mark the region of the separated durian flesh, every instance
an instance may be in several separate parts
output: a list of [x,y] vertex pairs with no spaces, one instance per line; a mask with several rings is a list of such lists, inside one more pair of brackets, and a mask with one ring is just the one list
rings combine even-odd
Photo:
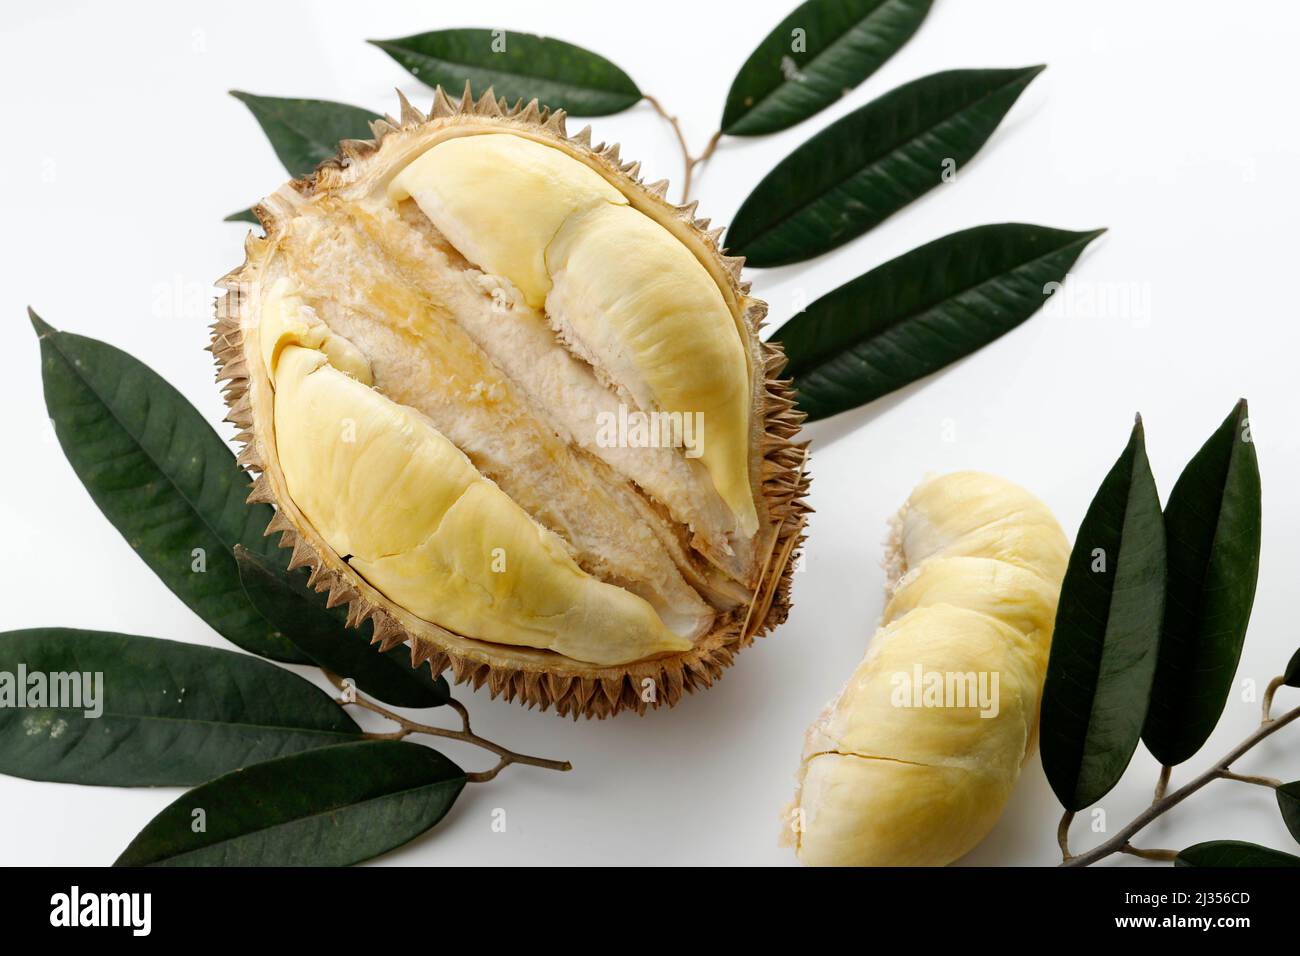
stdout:
[[249,444],[241,460],[260,473],[253,496],[277,505],[276,529],[334,603],[349,602],[353,624],[373,617],[377,641],[411,643],[414,658],[532,704],[595,716],[675,702],[683,691],[709,684],[740,648],[785,616],[791,556],[803,527],[803,446],[791,443],[800,419],[776,374],[784,360],[756,336],[764,310],[691,210],[669,205],[611,150],[565,135],[562,115],[467,97],[455,104],[439,90],[431,118],[403,103],[403,119],[378,122],[374,143],[345,143],[340,159],[281,189],[258,206],[266,238],[250,238],[248,262],[229,276],[213,342],[236,421]]
[[1036,739],[1039,704],[1059,592],[1069,554],[1068,542],[1050,511],[1032,495],[1004,479],[976,472],[959,472],[927,480],[913,492],[896,520],[887,558],[891,592],[879,627],[855,672],[806,733],[795,801],[788,811],[786,834],[802,862],[811,865],[928,866],[950,864],[971,850],[996,824]]

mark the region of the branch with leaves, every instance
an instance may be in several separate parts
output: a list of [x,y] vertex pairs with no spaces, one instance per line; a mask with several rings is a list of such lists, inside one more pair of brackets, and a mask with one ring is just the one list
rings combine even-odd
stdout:
[[[1058,834],[1064,866],[1086,866],[1117,852],[1191,866],[1300,865],[1300,857],[1237,841],[1212,841],[1177,851],[1136,847],[1129,841],[1147,825],[1215,780],[1235,780],[1274,789],[1288,830],[1300,841],[1300,784],[1235,773],[1230,767],[1254,747],[1300,717],[1300,706],[1273,718],[1273,699],[1281,686],[1300,686],[1300,651],[1266,689],[1260,726],[1207,770],[1168,793],[1173,771],[1201,750],[1218,723],[1231,691],[1250,617],[1258,574],[1261,531],[1260,473],[1246,403],[1243,398],[1187,465],[1162,509],[1146,453],[1144,428],[1139,417],[1125,450],[1098,489],[1080,528],[1063,583],[1042,705],[1041,747],[1044,770],[1065,811]],[[1071,853],[1067,834],[1074,815],[1101,800],[1120,781],[1140,741],[1163,766],[1151,806],[1102,844],[1080,854]]]

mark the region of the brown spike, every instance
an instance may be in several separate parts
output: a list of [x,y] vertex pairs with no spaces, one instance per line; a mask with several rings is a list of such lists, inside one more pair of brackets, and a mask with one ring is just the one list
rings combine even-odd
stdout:
[[424,113],[413,106],[401,90],[397,89],[400,107],[400,126],[407,127],[418,125],[426,121],[426,117]]
[[249,503],[273,503],[275,499],[269,481],[264,474],[253,481],[249,495],[246,500]]
[[293,544],[293,550],[288,567],[290,571],[314,564],[316,560],[315,550],[304,540],[300,538]]
[[284,532],[296,533],[296,530],[285,512],[281,509],[276,509],[271,520],[263,533],[263,537],[267,537],[275,533]]
[[359,628],[364,622],[375,610],[375,606],[360,596],[350,601],[345,625],[352,628]]
[[457,112],[461,114],[473,114],[475,103],[470,80],[467,78],[465,82],[463,93],[459,103],[457,105]]
[[591,147],[592,127],[588,124],[573,137],[573,141],[579,145],[588,149],[592,148]]
[[556,109],[551,114],[545,125],[547,129],[561,138],[567,138],[566,129],[567,112],[562,109]]
[[445,90],[439,85],[435,90],[434,99],[431,108],[430,118],[435,119],[440,119],[455,115],[457,111],[455,106],[446,94]]
[[492,116],[496,116],[500,115],[500,110],[497,103],[493,89],[490,85],[479,99],[474,110],[481,115]]

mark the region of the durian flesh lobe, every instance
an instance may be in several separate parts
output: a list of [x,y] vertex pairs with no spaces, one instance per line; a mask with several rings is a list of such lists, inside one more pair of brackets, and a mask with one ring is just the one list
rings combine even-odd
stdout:
[[[773,351],[757,343],[753,301],[717,278],[732,267],[701,255],[693,234],[658,213],[654,197],[605,152],[560,136],[542,135],[556,126],[532,105],[512,122],[470,116],[469,99],[444,123],[407,118],[335,174],[327,170],[266,200],[267,239],[250,245],[249,263],[235,274],[237,329],[218,328],[214,351],[228,368],[236,334],[243,348],[238,389],[257,444],[243,459],[269,474],[264,494],[281,507],[276,530],[289,530],[296,553],[310,542],[314,577],[328,577],[332,600],[353,600],[353,617],[376,616],[376,638],[398,631],[413,642],[413,655],[437,663],[480,667],[492,688],[558,709],[603,715],[639,705],[628,697],[629,677],[647,672],[672,703],[682,691],[710,683],[736,650],[784,614],[790,555],[802,535],[803,468],[791,476],[798,419],[772,380]],[[630,447],[597,439],[597,419],[604,425],[621,414],[701,415],[700,447]],[[785,469],[775,510],[763,492],[774,457]],[[447,645],[417,653],[418,637],[445,636]],[[529,684],[529,672],[546,677],[546,687]]]
[[[849,681],[807,732],[796,797],[789,817],[799,860],[810,865],[930,866],[949,864],[970,851],[995,825],[1036,739],[1038,710],[1059,591],[1069,553],[1067,540],[1047,507],[1021,488],[988,474],[961,472],[927,480],[914,491],[898,517],[889,562],[896,580],[879,629]],[[915,683],[941,677],[945,689],[928,698]],[[962,699],[963,690],[986,696]]]

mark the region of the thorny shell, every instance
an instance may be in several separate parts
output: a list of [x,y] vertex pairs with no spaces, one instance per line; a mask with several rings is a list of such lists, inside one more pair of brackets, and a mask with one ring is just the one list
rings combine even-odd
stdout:
[[[327,593],[330,607],[347,603],[350,626],[373,620],[375,642],[385,649],[408,643],[414,667],[426,662],[436,674],[449,669],[455,680],[544,709],[553,706],[560,715],[599,717],[675,704],[685,692],[712,685],[743,647],[783,621],[788,613],[793,557],[803,539],[808,481],[806,444],[794,441],[804,416],[795,408],[788,382],[778,378],[786,362],[779,346],[758,340],[767,305],[749,295],[749,284],[741,279],[742,258],[726,256],[718,244],[722,229],[709,230],[709,220],[695,218],[695,202],[680,207],[666,201],[667,181],[643,184],[637,163],[620,162],[618,145],[592,145],[590,127],[568,137],[564,113],[521,102],[511,107],[488,91],[476,101],[467,86],[463,97],[454,101],[439,87],[428,117],[402,97],[400,119],[386,117],[371,124],[375,139],[343,141],[338,157],[323,162],[313,173],[285,185],[255,208],[267,235],[247,237],[245,263],[218,282],[227,293],[219,298],[211,348],[242,451],[238,461],[256,477],[249,501],[273,503],[278,510],[266,533],[281,533],[280,546],[292,549],[291,567],[309,567],[311,587]],[[484,641],[434,624],[383,594],[329,543],[290,494],[276,441],[272,376],[258,340],[260,314],[277,248],[307,211],[377,183],[391,183],[394,175],[436,144],[483,133],[506,133],[557,149],[600,175],[636,209],[671,233],[702,265],[718,288],[741,333],[750,382],[748,467],[759,524],[753,536],[743,600],[713,605],[709,626],[688,648],[627,663],[593,664],[549,650]],[[651,498],[647,505],[658,514],[670,509]],[[689,560],[703,562],[693,550]]]

